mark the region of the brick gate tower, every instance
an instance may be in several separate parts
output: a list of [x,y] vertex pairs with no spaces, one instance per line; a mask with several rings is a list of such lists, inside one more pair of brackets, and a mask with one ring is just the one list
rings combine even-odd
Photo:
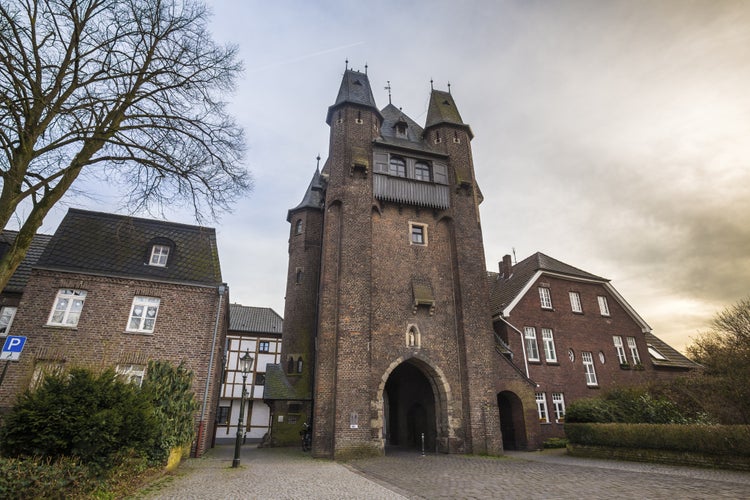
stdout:
[[273,408],[271,441],[277,444],[297,443],[302,422],[313,421],[313,455],[334,458],[384,453],[388,446],[411,447],[451,453],[501,453],[502,447],[496,393],[498,362],[491,318],[479,208],[482,196],[475,177],[471,148],[472,130],[462,119],[451,93],[432,89],[424,128],[390,103],[379,111],[366,73],[346,69],[334,104],[329,107],[326,120],[330,128],[329,155],[321,171],[317,169],[300,205],[290,210],[289,262],[281,365],[269,367],[266,379],[266,399]]

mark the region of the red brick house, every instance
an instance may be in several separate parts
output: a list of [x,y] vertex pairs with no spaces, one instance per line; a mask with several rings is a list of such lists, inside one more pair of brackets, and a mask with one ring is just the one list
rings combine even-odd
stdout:
[[[505,256],[497,273],[490,273],[491,301],[494,328],[508,358],[536,385],[535,396],[541,439],[563,436],[565,405],[580,398],[597,396],[603,390],[619,386],[638,385],[657,378],[682,374],[698,366],[656,337],[649,326],[607,280],[554,259],[541,253],[537,253],[512,266],[510,256]],[[499,408],[508,412],[508,417],[500,419],[506,424],[503,430],[504,448],[511,449],[524,447],[524,438],[512,424],[513,397],[506,393]]]
[[39,382],[46,373],[71,367],[114,368],[122,375],[137,381],[143,378],[149,360],[163,360],[185,364],[194,374],[193,386],[199,406],[196,416],[197,440],[193,451],[198,456],[211,444],[221,371],[221,352],[226,334],[228,293],[222,279],[214,229],[75,209],[70,209],[39,257],[31,266],[12,323],[12,335],[27,336],[27,341],[21,359],[10,367],[0,392],[0,400],[8,407],[20,391]]

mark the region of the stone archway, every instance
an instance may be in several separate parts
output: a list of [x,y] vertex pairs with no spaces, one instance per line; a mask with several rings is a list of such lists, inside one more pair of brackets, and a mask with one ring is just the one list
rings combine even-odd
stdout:
[[450,389],[442,372],[426,360],[415,357],[406,359],[402,357],[393,362],[382,377],[379,389],[378,414],[383,445],[402,448],[421,449],[423,433],[425,451],[451,452],[463,447],[463,443],[458,443],[456,430],[461,427],[460,419],[453,418],[453,406]]
[[500,424],[503,442],[503,449],[508,450],[523,450],[527,448],[526,428],[522,401],[516,394],[510,391],[503,391],[497,394],[497,400],[500,417]]

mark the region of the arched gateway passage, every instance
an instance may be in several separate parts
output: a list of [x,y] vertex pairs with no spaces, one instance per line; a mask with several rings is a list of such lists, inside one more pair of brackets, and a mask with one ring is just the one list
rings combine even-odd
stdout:
[[521,450],[526,449],[527,445],[525,430],[525,423],[522,400],[514,393],[509,391],[502,391],[497,395],[497,399],[500,416],[501,430],[503,442],[503,448],[507,450]]
[[405,448],[420,449],[422,445],[422,434],[424,434],[426,450],[435,451],[438,440],[438,422],[441,416],[438,391],[433,382],[425,373],[423,364],[409,359],[395,367],[388,377],[383,393],[383,412],[385,444]]

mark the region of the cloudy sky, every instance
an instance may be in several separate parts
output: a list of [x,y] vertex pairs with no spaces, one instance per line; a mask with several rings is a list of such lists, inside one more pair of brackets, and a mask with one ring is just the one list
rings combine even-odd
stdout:
[[[464,121],[472,125],[475,171],[486,201],[481,206],[488,269],[495,270],[503,255],[515,252],[519,260],[538,251],[608,279],[663,339],[681,350],[718,310],[750,294],[750,1],[697,1],[568,1],[432,0],[361,2],[346,0],[286,1],[208,0],[214,14],[211,25],[217,40],[238,45],[245,69],[230,105],[246,131],[248,146],[247,167],[254,175],[256,190],[216,223],[223,271],[233,301],[247,305],[271,307],[283,315],[288,235],[287,210],[298,204],[316,167],[316,155],[328,156],[327,107],[334,102],[345,66],[367,71],[379,106],[388,105],[386,83],[390,80],[394,104],[419,123],[425,122],[431,79],[437,89],[447,90],[448,81]],[[70,198],[67,206],[109,210],[105,202]],[[61,206],[42,228],[51,234],[66,209]],[[188,214],[166,212],[170,220],[192,223]]]

